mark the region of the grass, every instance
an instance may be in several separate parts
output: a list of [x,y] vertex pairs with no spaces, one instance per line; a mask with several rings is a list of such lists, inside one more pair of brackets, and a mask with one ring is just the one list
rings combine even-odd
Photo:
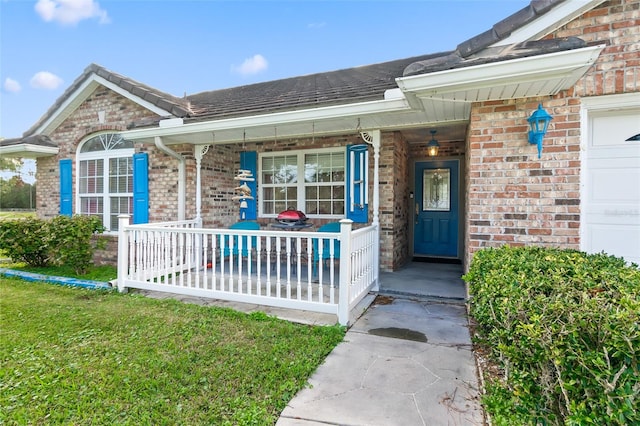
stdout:
[[0,278],[0,420],[0,424],[174,424],[266,425],[276,423],[280,412],[332,349],[344,336],[344,328],[299,325],[269,317],[262,313],[244,314],[228,309],[187,304],[172,300],[159,300],[110,292],[65,287]]
[[28,217],[34,217],[36,216],[35,211],[0,211],[0,220],[10,220]]

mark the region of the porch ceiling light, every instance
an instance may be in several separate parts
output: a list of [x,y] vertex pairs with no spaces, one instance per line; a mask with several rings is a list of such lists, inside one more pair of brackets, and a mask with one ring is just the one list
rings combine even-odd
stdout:
[[436,132],[436,130],[430,130],[432,137],[427,146],[427,150],[428,156],[433,157],[437,156],[438,154],[439,148],[439,144],[437,140],[435,140],[434,136]]
[[539,104],[538,109],[533,112],[531,116],[527,119],[529,123],[530,127],[528,138],[529,143],[537,145],[538,151],[538,158],[541,158],[542,146],[543,138],[547,131],[548,126],[553,117],[542,108],[542,104]]

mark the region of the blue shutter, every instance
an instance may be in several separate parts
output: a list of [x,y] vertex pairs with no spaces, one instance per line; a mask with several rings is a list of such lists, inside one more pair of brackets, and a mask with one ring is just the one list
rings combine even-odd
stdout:
[[253,151],[248,152],[240,152],[240,167],[241,169],[250,171],[255,180],[251,181],[245,182],[251,190],[252,199],[245,200],[247,204],[247,208],[240,208],[240,220],[257,220],[257,204],[256,200],[257,188],[257,152]]
[[72,159],[63,159],[59,161],[60,175],[60,215],[72,216]]
[[148,169],[148,153],[137,153],[133,155],[133,223],[135,224],[148,223],[149,211]]
[[358,223],[368,223],[368,187],[367,183],[368,169],[368,146],[364,144],[360,145],[351,145],[347,146],[347,177],[346,181],[347,187],[347,193],[346,208],[347,212],[346,217]]

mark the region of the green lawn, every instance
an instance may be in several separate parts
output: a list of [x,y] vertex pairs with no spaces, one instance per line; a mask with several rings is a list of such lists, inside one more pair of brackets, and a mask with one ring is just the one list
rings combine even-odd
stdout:
[[0,424],[154,424],[263,425],[274,424],[285,405],[306,383],[308,378],[326,356],[344,337],[344,328],[299,325],[268,317],[261,313],[248,315],[225,309],[102,291],[89,290],[0,278],[0,420]]
[[10,220],[22,218],[27,217],[36,217],[35,212],[24,212],[4,211],[0,211],[0,220]]

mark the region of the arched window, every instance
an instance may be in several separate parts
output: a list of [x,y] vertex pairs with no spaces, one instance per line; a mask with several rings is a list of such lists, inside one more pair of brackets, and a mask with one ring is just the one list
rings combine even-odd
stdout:
[[80,214],[99,216],[108,231],[116,231],[118,227],[118,214],[132,214],[133,208],[133,159],[134,149],[133,142],[123,139],[121,135],[116,133],[106,133],[93,136],[80,145],[77,157],[77,205]]

